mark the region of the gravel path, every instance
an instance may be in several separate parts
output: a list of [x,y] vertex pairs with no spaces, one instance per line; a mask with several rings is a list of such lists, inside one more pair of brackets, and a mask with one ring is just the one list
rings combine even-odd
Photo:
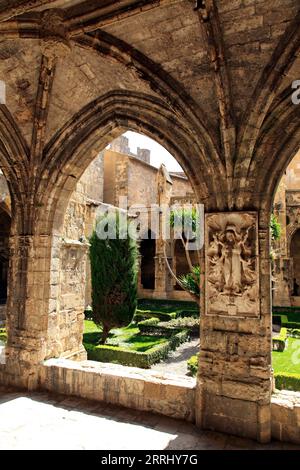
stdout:
[[153,365],[150,369],[155,370],[162,372],[172,373],[178,375],[186,375],[188,371],[187,370],[187,361],[191,356],[196,354],[199,352],[200,342],[199,338],[197,338],[182,344],[174,351],[171,352],[167,360]]

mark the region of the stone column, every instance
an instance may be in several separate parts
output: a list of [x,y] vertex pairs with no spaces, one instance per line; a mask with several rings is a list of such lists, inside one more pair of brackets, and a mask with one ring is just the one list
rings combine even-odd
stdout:
[[255,439],[261,442],[268,442],[271,436],[270,413],[271,385],[271,304],[269,244],[269,227],[258,228],[258,214],[254,212],[232,212],[228,213],[207,214],[205,221],[206,240],[205,245],[205,296],[202,295],[200,351],[196,409],[196,419],[200,427]]
[[46,352],[50,278],[50,253],[51,237],[47,235],[12,235],[10,239],[10,261],[8,287],[7,320],[8,341],[6,349],[6,357],[5,378],[7,383],[32,389],[38,386],[38,365],[45,358]]
[[55,238],[53,242],[51,262],[50,304],[48,324],[47,345],[47,358],[56,357],[64,357],[74,360],[86,360],[87,354],[82,344],[84,329],[85,294],[86,278],[86,269],[89,245],[87,242],[66,239],[62,240]]
[[291,297],[293,286],[292,263],[292,259],[285,257],[285,258],[281,257],[274,260],[274,278],[273,305],[276,306],[291,306]]
[[[155,269],[155,296],[158,298],[167,298],[169,292],[171,288],[170,275],[166,263],[164,255],[163,247],[163,243],[164,243],[162,239],[158,239],[156,243]],[[166,251],[169,255],[169,243],[167,243]],[[171,265],[171,259],[168,255],[168,260]]]

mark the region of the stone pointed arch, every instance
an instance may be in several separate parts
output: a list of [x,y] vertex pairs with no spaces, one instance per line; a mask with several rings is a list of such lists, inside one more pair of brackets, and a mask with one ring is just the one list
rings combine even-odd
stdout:
[[[219,206],[226,205],[220,198],[222,193],[219,189],[225,181],[221,171],[222,166],[215,155],[208,155],[204,152],[205,144],[190,129],[184,116],[177,114],[158,98],[140,93],[117,90],[107,94],[89,104],[73,117],[51,140],[45,148],[42,171],[44,184],[40,188],[38,204],[48,204],[42,201],[44,195],[63,191],[67,184],[68,192],[76,183],[83,172],[95,157],[112,139],[126,130],[131,130],[143,133],[163,145],[179,162],[189,178],[197,195],[198,199],[208,205]],[[59,199],[57,194],[54,199]]]
[[[250,177],[250,168],[254,159],[255,147],[260,136],[262,126],[271,108],[277,93],[285,77],[287,72],[292,66],[297,57],[297,54],[300,48],[300,31],[299,27],[300,15],[300,10],[295,18],[287,27],[285,33],[281,36],[277,46],[274,51],[270,60],[263,70],[245,112],[240,129],[238,134],[237,159],[235,166],[236,191],[244,186],[248,177]],[[244,177],[241,179],[241,172]]]
[[252,163],[251,173],[255,182],[255,191],[251,199],[249,199],[248,204],[263,207],[266,213],[271,211],[272,205],[276,190],[282,176],[288,165],[300,148],[300,107],[290,104],[290,96],[284,93],[282,98],[265,121],[260,138],[255,149],[255,160],[257,161]]
[[22,135],[14,119],[5,105],[0,105],[0,166],[8,183],[12,200],[12,204],[16,204],[18,207],[22,207],[22,205],[26,191],[26,182],[28,182],[28,164],[29,150],[25,140]]
[[[103,30],[98,30],[91,33],[85,33],[72,35],[72,30],[70,34],[71,43],[103,56],[117,61],[126,67],[135,71],[138,79],[146,82],[154,92],[158,93],[167,104],[174,109],[179,109],[191,122],[191,126],[193,130],[203,137],[210,149],[221,155],[220,143],[218,137],[214,132],[212,123],[208,116],[198,103],[195,103],[192,97],[182,85],[182,84],[173,77],[158,63],[154,61],[130,44]],[[41,34],[41,27],[39,16],[34,12],[27,15],[26,20],[21,18],[16,21],[7,21],[0,24],[0,33],[5,37],[9,39],[19,38],[40,40]]]

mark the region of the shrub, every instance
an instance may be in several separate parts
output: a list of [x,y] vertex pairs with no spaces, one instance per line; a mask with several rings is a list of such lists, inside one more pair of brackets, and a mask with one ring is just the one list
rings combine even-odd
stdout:
[[281,235],[281,225],[277,218],[274,214],[271,214],[270,226],[271,232],[271,236],[273,241],[276,241],[280,239]]
[[198,318],[198,320],[200,316],[199,312],[199,309],[182,309],[177,312],[177,317],[175,318],[182,317],[189,317]]
[[296,338],[300,338],[300,329],[292,329],[288,330],[289,337],[290,336]]
[[177,317],[177,312],[174,312],[168,313],[152,310],[146,310],[140,311],[142,310],[137,310],[134,316],[134,322],[137,323],[140,321],[143,321],[150,318],[157,318],[161,321],[168,321],[172,319]]
[[300,327],[300,313],[298,313],[294,311],[286,311],[286,308],[283,308],[285,313],[280,313],[278,312],[279,308],[277,307],[275,311],[277,313],[273,313],[273,319],[275,324],[279,324],[280,320],[281,322],[281,326],[284,327],[291,329],[296,328],[294,329],[299,329]]
[[200,323],[199,318],[191,317],[175,318],[171,320],[162,322],[157,318],[153,317],[152,318],[141,321],[138,323],[138,327],[143,334],[152,335],[168,336],[183,329],[188,329],[190,334],[194,336],[199,336],[199,329]]
[[109,332],[112,328],[126,326],[131,323],[137,304],[137,247],[136,243],[128,234],[123,238],[120,237],[120,233],[123,229],[118,212],[107,216],[103,216],[97,223],[110,222],[115,224],[116,232],[116,239],[100,239],[95,230],[90,239],[90,252],[91,268],[92,290],[92,300],[93,320],[96,325],[103,327],[102,342],[104,344],[108,336]]
[[200,321],[199,317],[195,318],[196,317],[183,317],[181,318],[177,318],[172,320],[168,322],[160,322],[159,325],[160,327],[175,328],[183,328],[188,329],[190,333],[194,336],[199,336],[200,322]]
[[139,329],[140,327],[141,326],[151,326],[159,324],[160,322],[159,318],[155,317],[151,317],[151,318],[145,320],[138,323]]
[[132,351],[120,348],[116,346],[100,345],[95,346],[91,345],[86,345],[89,360],[94,360],[102,362],[108,362],[143,368],[150,368],[152,364],[156,363],[167,358],[170,351],[176,349],[180,344],[188,339],[188,331],[184,330],[171,336],[168,340],[151,348],[144,352]]
[[179,277],[180,282],[183,289],[192,294],[199,297],[200,295],[200,266],[193,266],[192,272],[190,272],[186,274]]
[[198,362],[199,354],[191,356],[191,357],[187,362],[187,366],[189,373],[189,375],[193,376],[193,377],[197,375],[198,367]]
[[181,329],[180,328],[176,328],[169,325],[170,322],[162,322],[157,318],[151,318],[149,319],[138,323],[138,327],[142,334],[148,335],[161,336],[170,336],[181,331]]
[[292,373],[276,373],[274,374],[275,380],[275,387],[280,390],[283,390],[300,391],[300,374]]
[[280,351],[280,352],[284,351],[286,345],[287,335],[287,328],[281,328],[280,333],[278,336],[274,336],[272,339],[272,347],[274,351]]
[[300,324],[300,308],[298,307],[273,307],[273,316],[278,315],[280,315],[285,318],[286,321],[298,323]]
[[189,309],[197,310],[198,306],[196,302],[190,301],[167,300],[165,299],[138,299],[138,310],[155,310],[166,313],[177,312],[183,310],[191,310]]

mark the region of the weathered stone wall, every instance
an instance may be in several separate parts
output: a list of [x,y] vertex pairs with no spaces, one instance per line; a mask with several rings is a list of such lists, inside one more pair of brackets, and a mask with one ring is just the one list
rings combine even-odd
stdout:
[[90,200],[99,205],[103,198],[103,154],[101,154],[92,163],[82,176],[73,192],[66,211],[61,237],[53,238],[52,278],[48,333],[48,357],[57,357],[61,355],[81,359],[86,358],[86,353],[82,345],[84,310],[86,306],[90,301],[88,249],[87,237],[91,234],[95,217],[97,205],[91,205]]
[[[51,359],[45,362],[40,368],[40,387],[49,391],[80,397],[122,406],[139,410],[148,411],[176,418],[194,422],[195,418],[196,401],[196,381],[191,378],[175,377],[169,374],[159,375],[154,371],[150,371],[110,364],[100,364],[92,361],[77,363],[72,361]],[[271,428],[272,438],[280,441],[300,444],[300,393],[276,390],[271,399]],[[250,403],[247,410],[233,399],[225,399],[225,404],[230,410],[233,420],[241,420],[241,416],[247,411],[247,417],[251,416],[254,424],[256,417],[257,410],[254,403]],[[223,409],[224,399],[216,398],[213,403],[207,402],[206,406],[212,406],[212,412],[216,417]],[[223,426],[226,433],[231,431],[230,419]],[[235,426],[233,433],[243,435],[242,427],[238,431]]]
[[272,438],[285,442],[292,442],[300,445],[300,394],[298,393],[287,391],[277,391],[272,397],[271,413],[272,425]]
[[128,159],[128,197],[129,207],[134,204],[142,204],[147,207],[150,207],[151,204],[157,204],[157,174],[158,170],[154,167],[147,164],[132,157]]
[[144,411],[148,411],[193,422],[195,414],[195,379],[186,377],[175,377],[171,374],[162,376],[156,372],[144,370],[111,364],[100,364],[92,361],[77,363],[72,361],[51,359],[40,366],[40,387],[49,391],[91,399]]
[[195,194],[194,193],[191,185],[189,181],[185,175],[181,176],[171,173],[170,174],[170,175],[172,179],[172,197],[176,198],[177,197],[184,197],[189,196],[193,199],[195,198]]

